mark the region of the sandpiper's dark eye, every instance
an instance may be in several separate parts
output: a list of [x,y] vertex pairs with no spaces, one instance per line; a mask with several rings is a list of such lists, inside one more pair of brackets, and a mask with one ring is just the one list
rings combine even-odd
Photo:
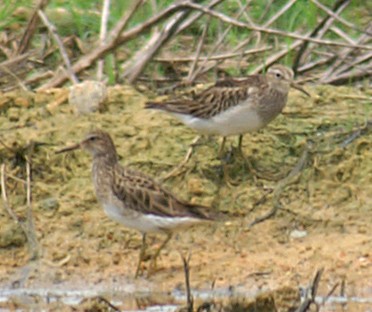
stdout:
[[281,78],[282,77],[281,73],[278,72],[274,75],[278,78]]
[[94,141],[98,138],[95,136],[91,136],[90,138],[89,136],[89,141]]

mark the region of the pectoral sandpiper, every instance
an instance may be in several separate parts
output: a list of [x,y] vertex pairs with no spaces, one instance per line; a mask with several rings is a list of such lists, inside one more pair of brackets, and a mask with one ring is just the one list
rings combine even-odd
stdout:
[[241,151],[242,139],[242,135],[247,132],[256,131],[264,127],[281,113],[287,102],[288,94],[290,87],[294,87],[309,96],[309,94],[297,84],[293,81],[294,75],[293,71],[289,68],[282,65],[274,65],[270,67],[265,75],[252,75],[240,80],[234,79],[224,80],[218,81],[215,85],[196,95],[189,99],[172,100],[163,102],[147,102],[144,108],[163,110],[175,116],[188,127],[192,128],[201,134],[222,136],[223,140],[219,152],[219,157],[222,158],[226,137],[232,135],[240,135],[239,140],[239,150]]
[[140,172],[121,166],[118,161],[118,157],[115,146],[109,134],[100,130],[89,133],[80,143],[61,149],[57,153],[70,151],[81,148],[89,152],[93,157],[92,174],[93,182],[97,198],[110,218],[129,228],[135,229],[141,232],[143,236],[142,244],[136,273],[137,277],[141,271],[141,266],[146,248],[146,233],[154,232],[166,233],[167,237],[163,244],[158,248],[152,259],[150,269],[154,267],[155,261],[161,250],[171,238],[173,232],[205,221],[210,221],[214,219],[212,211],[207,207],[191,204],[176,198],[173,194],[166,190],[151,178]]

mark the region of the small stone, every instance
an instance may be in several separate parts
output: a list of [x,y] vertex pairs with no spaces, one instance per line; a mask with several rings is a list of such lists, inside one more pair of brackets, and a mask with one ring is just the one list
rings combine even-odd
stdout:
[[198,179],[194,178],[191,178],[188,182],[188,187],[189,193],[196,195],[200,195],[203,194],[203,187],[202,182]]
[[54,210],[58,210],[59,206],[59,203],[57,199],[52,197],[44,199],[40,203],[40,207],[41,209],[50,211]]
[[103,104],[107,97],[107,90],[106,85],[102,83],[97,81],[84,81],[84,82],[74,85],[70,87],[69,98],[69,103],[74,107],[75,111],[79,114],[85,114],[94,112],[99,111],[103,111],[104,106]]
[[26,244],[27,240],[27,239],[23,231],[20,226],[10,221],[10,223],[8,224],[4,224],[1,226],[0,235],[0,248],[20,247]]
[[294,239],[297,239],[306,237],[308,235],[307,231],[303,230],[302,231],[300,230],[294,230],[290,233],[290,237]]
[[9,121],[16,122],[19,120],[20,116],[20,109],[15,107],[10,107],[12,108],[9,108],[7,112],[7,116],[9,120]]

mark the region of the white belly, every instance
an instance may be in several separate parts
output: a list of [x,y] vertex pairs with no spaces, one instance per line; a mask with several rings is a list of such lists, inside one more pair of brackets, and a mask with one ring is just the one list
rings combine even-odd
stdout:
[[184,227],[201,222],[202,221],[194,218],[186,217],[162,217],[154,215],[137,213],[137,212],[128,211],[128,213],[122,214],[115,206],[108,204],[104,204],[104,209],[108,217],[129,228],[135,229],[143,233],[154,232],[164,232],[165,230],[174,231],[178,230]]
[[204,134],[225,136],[243,134],[247,132],[255,131],[263,127],[264,124],[256,111],[252,110],[252,108],[246,105],[240,105],[232,108],[209,119],[204,119],[193,117],[189,115],[179,114],[173,113],[173,115],[182,121],[186,125],[194,129],[200,133]]

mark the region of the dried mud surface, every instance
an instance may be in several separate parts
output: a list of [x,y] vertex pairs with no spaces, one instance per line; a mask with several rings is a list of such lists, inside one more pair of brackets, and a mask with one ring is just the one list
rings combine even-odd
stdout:
[[[40,261],[30,260],[30,250],[20,226],[12,220],[3,205],[0,211],[0,288],[90,289],[103,285],[107,290],[140,291],[168,293],[176,289],[184,291],[184,275],[180,252],[191,252],[191,284],[193,289],[240,289],[252,294],[286,285],[293,287],[306,286],[317,268],[325,268],[319,291],[323,296],[337,283],[345,282],[347,296],[372,297],[372,167],[371,128],[366,125],[371,116],[371,92],[343,87],[308,87],[314,98],[309,99],[294,91],[290,95],[285,112],[262,131],[244,136],[244,153],[255,169],[260,171],[264,177],[255,177],[241,158],[232,157],[229,167],[230,176],[238,182],[236,186],[225,186],[217,157],[219,138],[213,138],[198,147],[182,174],[166,181],[167,187],[179,196],[192,202],[210,205],[225,214],[226,219],[211,226],[194,228],[177,235],[162,253],[156,274],[134,280],[134,275],[141,239],[139,232],[126,229],[107,218],[95,198],[90,177],[90,156],[81,151],[60,155],[54,153],[57,149],[81,139],[86,132],[97,126],[110,132],[121,157],[121,163],[141,170],[160,180],[183,158],[195,134],[167,114],[142,110],[146,98],[129,87],[110,87],[106,112],[77,116],[66,102],[67,89],[57,89],[42,93],[13,93],[0,95],[0,159],[6,166],[6,185],[9,204],[22,222],[27,216],[25,156],[31,161],[32,179],[31,185],[34,226],[40,250]],[[274,217],[250,227],[251,222],[267,213],[278,203],[280,208]],[[303,167],[290,178],[285,178],[301,159]],[[231,137],[226,146],[236,146],[238,139]],[[163,237],[156,235],[152,247],[158,245]],[[14,300],[13,307],[25,305]]]

